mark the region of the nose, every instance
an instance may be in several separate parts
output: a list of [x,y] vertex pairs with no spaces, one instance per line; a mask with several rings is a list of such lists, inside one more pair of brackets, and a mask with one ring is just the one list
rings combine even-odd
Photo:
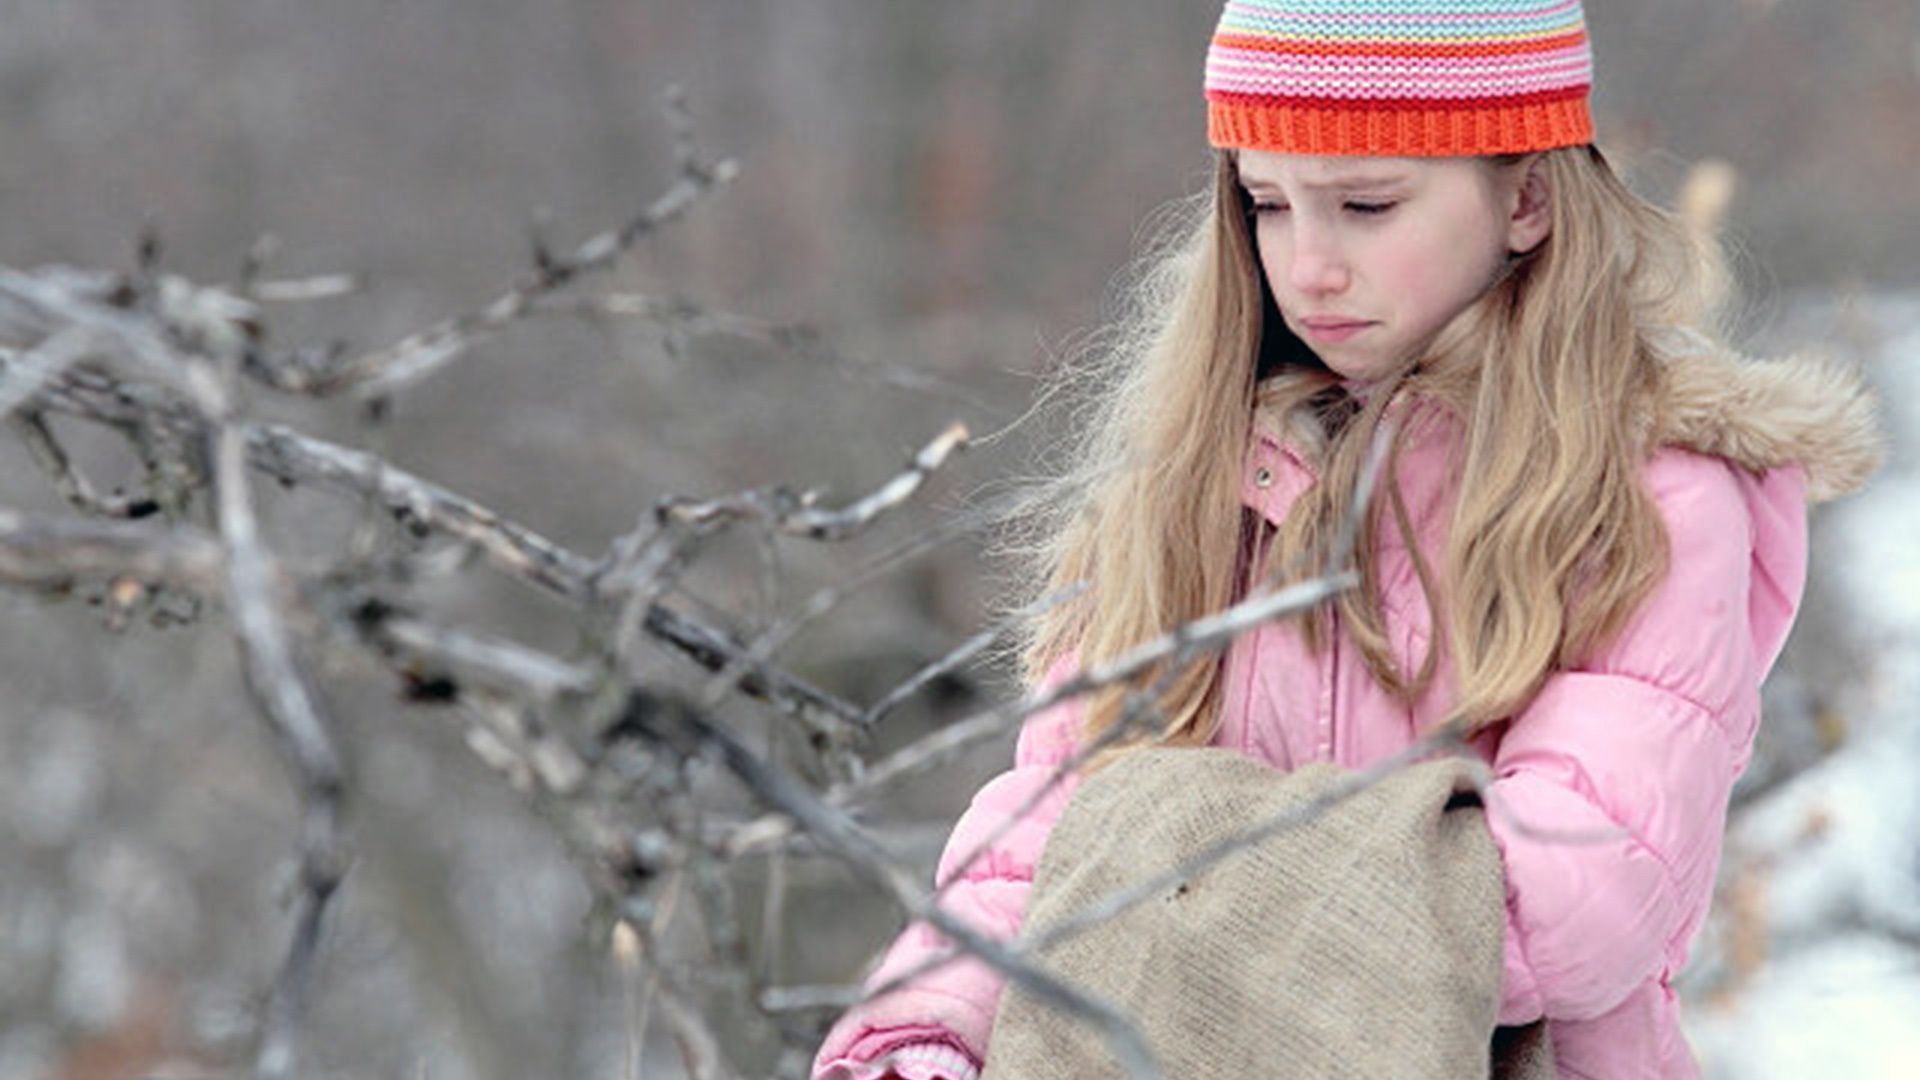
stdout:
[[1291,259],[1288,269],[1290,282],[1297,291],[1310,295],[1324,295],[1335,294],[1346,288],[1349,282],[1348,268],[1336,240],[1324,226],[1299,220],[1293,229]]

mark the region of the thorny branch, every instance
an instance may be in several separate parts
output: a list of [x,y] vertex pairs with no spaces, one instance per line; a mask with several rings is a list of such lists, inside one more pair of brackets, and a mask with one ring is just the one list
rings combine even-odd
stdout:
[[[0,386],[16,387],[16,426],[69,501],[95,518],[47,518],[0,510],[0,577],[45,589],[95,575],[144,581],[223,599],[242,647],[247,682],[292,766],[304,810],[295,930],[261,1026],[254,1072],[261,1076],[293,1075],[302,1010],[326,912],[346,866],[339,820],[346,780],[341,754],[294,654],[295,638],[353,645],[418,688],[424,676],[493,696],[583,724],[554,746],[572,764],[535,766],[514,759],[529,746],[483,739],[495,764],[539,784],[549,800],[591,799],[595,772],[623,768],[612,748],[635,729],[685,762],[716,755],[731,774],[817,848],[768,821],[744,821],[713,836],[705,824],[669,843],[667,859],[700,861],[710,849],[734,858],[773,845],[833,854],[896,901],[1043,998],[1101,1027],[1133,1076],[1157,1075],[1128,1018],[1061,985],[1024,957],[943,912],[907,870],[840,810],[1053,702],[1127,678],[1173,656],[1189,656],[1345,586],[1345,579],[1307,584],[1194,624],[1026,703],[991,711],[887,761],[856,785],[823,799],[755,753],[706,711],[734,690],[773,706],[834,749],[859,736],[930,678],[963,665],[989,638],[974,638],[865,710],[812,687],[773,664],[780,643],[806,618],[832,605],[838,592],[818,593],[796,619],[747,644],[669,604],[655,583],[715,533],[740,524],[807,540],[844,541],[909,500],[966,440],[958,425],[929,442],[898,475],[841,508],[774,489],[709,500],[671,500],[598,560],[576,554],[518,523],[368,453],[245,417],[240,394],[250,327],[221,324],[206,312],[255,314],[229,297],[205,299],[176,278],[159,287],[173,307],[147,303],[111,277],[65,272],[0,278],[0,294],[35,312],[42,336],[91,345],[56,364],[0,359]],[[433,622],[368,592],[373,583],[291,574],[267,553],[248,492],[249,469],[282,482],[378,501],[417,539],[441,537],[478,553],[487,564],[591,614],[642,594],[643,632],[716,673],[699,708],[676,707],[678,731],[636,727],[634,701],[647,700],[623,665],[548,655],[513,642]],[[171,446],[170,466],[188,490],[210,489],[217,538],[185,520],[191,505],[102,497],[73,468],[44,416],[47,411],[106,425],[144,446]],[[730,1075],[681,978],[663,967],[651,986],[697,1073]],[[594,831],[590,810],[570,817],[594,857],[631,868],[637,847]],[[611,727],[593,727],[591,702],[622,685],[630,702]],[[172,309],[199,313],[189,332],[176,325]],[[753,999],[778,1001],[778,987],[754,986]]]
[[[638,318],[812,348],[813,341],[682,304],[626,294],[581,297],[566,292],[734,178],[732,162],[703,163],[680,100],[674,100],[677,177],[633,218],[556,256],[538,223],[531,275],[480,308],[343,361],[336,346],[267,347],[265,304],[301,302],[358,287],[345,274],[282,282],[263,278],[272,240],[254,246],[233,285],[199,285],[160,270],[152,243],[134,272],[0,268],[0,411],[76,516],[33,515],[0,506],[0,581],[57,596],[102,580],[118,619],[169,591],[214,602],[231,623],[248,692],[287,762],[302,812],[292,936],[254,1037],[254,1076],[297,1076],[301,1031],[329,909],[349,864],[342,805],[351,792],[346,750],[324,713],[309,653],[342,650],[395,677],[409,701],[458,703],[474,752],[530,796],[587,866],[622,954],[647,967],[646,988],[694,1076],[737,1076],[718,1017],[701,1011],[715,988],[737,991],[779,1029],[791,1052],[808,1050],[819,1028],[784,1023],[788,1012],[847,1003],[857,991],[771,985],[779,965],[752,963],[726,870],[742,859],[831,856],[896,905],[1043,1000],[1096,1026],[1132,1077],[1159,1075],[1128,1016],[1061,983],[1032,959],[1041,942],[999,942],[947,912],[914,871],[853,819],[852,810],[1045,710],[1111,686],[1130,686],[1120,724],[1055,771],[1056,785],[1085,759],[1157,717],[1158,681],[1263,623],[1305,612],[1356,581],[1347,569],[1265,592],[1061,680],[1025,700],[988,708],[866,765],[858,754],[871,734],[923,687],[972,663],[1009,625],[977,634],[862,707],[781,667],[784,646],[856,586],[980,519],[932,528],[746,637],[680,602],[680,578],[721,532],[750,530],[765,554],[766,596],[778,580],[775,541],[841,542],[859,537],[917,496],[969,438],[959,423],[939,433],[888,479],[840,506],[780,487],[662,502],[592,557],[372,453],[253,417],[251,391],[377,402],[430,375],[520,319],[565,314]],[[564,604],[578,618],[583,646],[565,657],[416,611],[407,583],[465,570],[469,557]],[[389,551],[354,550],[317,569],[276,558],[252,494],[254,474],[374,507],[400,527]],[[48,418],[55,415],[123,436],[145,467],[144,490],[104,492],[78,468]],[[710,946],[730,970],[702,971],[673,960],[654,901],[692,895]],[[702,805],[688,773],[715,763],[762,808],[755,816]],[[690,662],[706,676],[701,689],[678,693],[650,682],[639,654],[656,647]],[[834,781],[822,791],[774,753],[786,725],[801,731],[810,769]],[[775,737],[762,749],[722,710],[737,699],[765,708]],[[1326,565],[1346,567],[1354,529],[1350,519]],[[1224,846],[1181,870],[1191,874],[1234,850]],[[1365,507],[1377,460],[1367,468],[1355,512]],[[777,887],[764,906],[768,923],[781,916]],[[1076,600],[1071,588],[1034,607]],[[1146,893],[1113,897],[1112,912]]]
[[[479,553],[491,566],[569,602],[590,619],[632,585],[605,573],[614,554],[635,545],[621,539],[601,561],[581,556],[486,508],[367,453],[247,417],[242,376],[279,390],[319,394],[357,383],[383,390],[424,374],[587,271],[603,267],[641,236],[678,216],[703,190],[732,176],[731,166],[705,169],[687,153],[680,182],[626,227],[592,239],[565,261],[541,254],[538,278],[485,309],[309,379],[277,366],[297,354],[265,354],[256,299],[285,301],[334,293],[345,279],[279,284],[257,280],[266,244],[252,252],[236,288],[202,287],[154,271],[151,257],[131,276],[55,268],[31,274],[0,268],[0,334],[24,347],[0,350],[0,398],[29,451],[83,518],[46,517],[0,508],[0,577],[16,585],[59,591],[87,578],[107,577],[116,596],[164,586],[222,600],[240,644],[246,683],[297,778],[303,818],[295,931],[258,1031],[255,1075],[276,1078],[296,1072],[299,1029],[327,907],[346,868],[339,805],[347,783],[343,759],[295,653],[297,639],[334,646],[348,641],[419,688],[425,679],[468,688],[476,702],[513,700],[585,721],[593,698],[621,678],[590,657],[583,663],[414,616],[342,567],[315,575],[293,575],[269,554],[249,492],[249,471],[383,505],[417,542],[439,536]],[[841,508],[775,490],[710,501],[677,500],[656,511],[659,528],[692,526],[696,539],[745,520],[813,541],[852,538],[910,498],[966,439],[956,424],[930,443],[892,480]],[[771,665],[771,649],[748,649],[726,631],[655,598],[641,607],[639,624],[650,637],[722,676],[726,687],[773,705],[833,747],[847,741],[862,711]],[[106,426],[126,437],[150,466],[149,483],[170,482],[169,498],[105,496],[77,469],[45,417],[50,411]],[[680,980],[664,972],[657,984],[661,1003],[699,1075],[733,1076]],[[574,795],[593,760],[566,770],[533,770],[553,795]],[[215,536],[191,523],[197,501],[213,519]]]
[[[375,498],[417,538],[440,535],[470,543],[493,568],[572,604],[593,603],[593,582],[604,563],[582,556],[487,508],[372,455],[272,424],[246,425],[248,462],[287,487],[309,485],[355,498]],[[118,381],[100,372],[76,371],[46,387],[38,407],[106,424],[127,433],[160,432],[188,446],[205,428],[183,404],[152,387]],[[858,708],[781,670],[750,671],[741,681],[741,690],[830,737],[850,728],[859,715]],[[644,609],[644,629],[699,665],[717,671],[743,651],[732,635],[662,603]],[[0,360],[0,378],[11,372]]]

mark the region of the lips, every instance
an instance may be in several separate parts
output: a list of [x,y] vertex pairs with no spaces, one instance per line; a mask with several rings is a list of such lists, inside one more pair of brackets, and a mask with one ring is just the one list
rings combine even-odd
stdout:
[[1342,342],[1374,324],[1367,321],[1350,319],[1345,317],[1319,316],[1300,320],[1305,336],[1312,341],[1322,343]]

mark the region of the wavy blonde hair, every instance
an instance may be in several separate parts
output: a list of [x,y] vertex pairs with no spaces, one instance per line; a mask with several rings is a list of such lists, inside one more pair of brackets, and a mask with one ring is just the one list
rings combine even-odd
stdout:
[[[1386,453],[1381,496],[1362,518],[1354,555],[1362,580],[1304,623],[1309,643],[1320,648],[1337,616],[1380,684],[1409,701],[1431,684],[1441,648],[1453,665],[1456,722],[1473,729],[1516,712],[1553,669],[1576,661],[1616,635],[1666,571],[1666,534],[1639,476],[1661,398],[1663,337],[1677,327],[1718,340],[1717,312],[1726,280],[1717,247],[1630,190],[1593,146],[1545,152],[1553,229],[1454,320],[1389,390],[1356,402],[1308,353],[1255,385],[1263,332],[1293,340],[1266,298],[1233,153],[1218,150],[1212,189],[1181,207],[1169,244],[1149,253],[1116,334],[1087,362],[1061,372],[1059,390],[1084,408],[1063,474],[1050,484],[1025,578],[1033,596],[1085,581],[1083,600],[1047,609],[1028,625],[1022,660],[1030,682],[1071,652],[1084,665],[1106,661],[1238,599],[1256,519],[1240,505],[1241,464],[1257,408],[1318,436],[1320,481],[1298,499],[1270,545],[1265,577],[1328,572],[1329,542],[1347,516],[1365,460],[1394,401],[1434,403],[1460,420],[1459,485],[1440,567],[1430,567],[1413,539],[1395,473],[1401,429]],[[1390,650],[1375,565],[1381,529],[1396,528],[1411,553],[1437,629],[1418,668],[1405,671]],[[1222,693],[1218,655],[1136,681],[1158,687],[1161,744],[1204,744],[1214,735]],[[1116,721],[1127,686],[1091,698],[1085,734],[1095,737]],[[1489,170],[1518,167],[1526,155],[1481,159]]]

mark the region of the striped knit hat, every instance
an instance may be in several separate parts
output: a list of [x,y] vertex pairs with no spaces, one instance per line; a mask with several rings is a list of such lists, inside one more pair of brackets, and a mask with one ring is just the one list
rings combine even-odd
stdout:
[[1593,134],[1587,100],[1592,77],[1592,57],[1580,0],[1229,0],[1212,39],[1204,76],[1212,145],[1302,153],[1396,156],[1476,155],[1537,150],[1592,142]]

